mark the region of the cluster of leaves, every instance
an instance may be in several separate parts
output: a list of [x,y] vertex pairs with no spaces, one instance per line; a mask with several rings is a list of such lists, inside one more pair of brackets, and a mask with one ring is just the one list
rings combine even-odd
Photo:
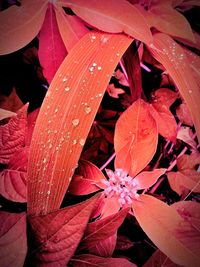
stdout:
[[[200,137],[199,105],[198,101],[200,96],[199,59],[198,55],[200,47],[198,33],[194,32],[183,14],[187,10],[199,5],[197,1],[129,1],[59,0],[55,1],[37,0],[35,1],[21,1],[0,13],[0,22],[2,29],[0,40],[0,55],[9,54],[23,47],[38,34],[39,40],[39,58],[50,86],[41,108],[27,115],[27,104],[15,113],[1,109],[0,144],[0,195],[11,203],[27,203],[27,211],[24,207],[14,212],[6,211],[6,205],[2,204],[0,239],[0,266],[134,266],[138,265],[151,266],[199,266],[200,224],[199,186],[200,178],[199,170],[200,158],[198,141]],[[136,247],[130,233],[135,229],[142,229],[145,233],[143,240],[149,240],[151,246],[156,246],[158,250],[148,259],[133,257],[130,253]],[[159,82],[145,83],[148,77],[155,79],[159,72]],[[74,201],[79,204],[71,205]]]

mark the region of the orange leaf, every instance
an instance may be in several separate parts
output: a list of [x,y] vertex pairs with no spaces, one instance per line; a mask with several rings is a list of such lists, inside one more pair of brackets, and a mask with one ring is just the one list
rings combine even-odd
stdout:
[[43,0],[27,1],[23,0],[19,2],[22,4],[18,7],[14,5],[5,10],[0,12],[0,33],[1,31],[0,40],[0,55],[8,54],[13,52],[23,47],[29,43],[38,33],[42,25],[44,19],[48,1],[47,0]]
[[132,39],[124,35],[114,35],[91,32],[84,36],[70,52],[62,63],[53,80],[45,98],[36,122],[31,145],[28,169],[28,199],[29,197],[28,209],[29,213],[35,214],[48,212],[59,208],[72,176],[84,144],[97,111],[110,78],[120,58],[132,41]]
[[80,17],[88,23],[93,26],[100,30],[107,32],[114,33],[118,33],[123,32],[145,43],[150,44],[152,41],[152,37],[149,26],[147,23],[145,18],[136,7],[124,0],[104,0],[100,1],[92,0],[87,1],[81,0],[62,0],[61,3],[65,6],[69,7]]
[[191,68],[189,66],[189,62],[187,58],[184,53],[184,51],[173,39],[168,36],[164,34],[159,33],[154,35],[154,49],[150,49],[154,56],[159,62],[163,64],[163,65],[169,73],[174,81],[186,103],[190,111],[197,133],[198,138],[200,141],[200,121],[199,119],[200,109],[199,101],[200,97],[200,91],[196,82],[193,76]]
[[185,238],[181,235],[181,231],[185,231],[188,226],[190,230],[189,223],[185,222],[182,218],[177,212],[177,211],[163,202],[151,196],[147,195],[140,195],[137,201],[134,201],[133,206],[135,216],[143,230],[160,250],[164,253],[174,262],[181,265],[189,267],[193,266],[198,267],[200,262],[199,255],[193,249],[189,247],[188,241],[192,241],[193,235],[190,239],[190,231],[187,233],[187,237]]
[[116,124],[114,140],[115,149],[116,153],[115,168],[121,168],[125,170],[133,177],[139,173],[149,162],[152,158],[155,153],[157,148],[158,134],[157,126],[155,121],[149,112],[149,105],[140,99],[135,102],[121,115]]
[[81,23],[80,19],[74,16],[67,15],[63,9],[62,7],[56,6],[55,9],[56,16],[59,29],[62,39],[68,52],[72,49],[72,48],[89,30]]
[[169,111],[170,106],[173,104],[178,97],[178,93],[175,92],[167,88],[161,88],[159,89],[158,89],[154,92],[153,92],[152,96],[151,96],[153,100],[152,103],[157,110],[160,111],[164,110],[164,109]]
[[183,103],[176,109],[176,113],[181,123],[191,126],[193,126],[193,121],[192,121],[190,113],[186,104],[184,103]]

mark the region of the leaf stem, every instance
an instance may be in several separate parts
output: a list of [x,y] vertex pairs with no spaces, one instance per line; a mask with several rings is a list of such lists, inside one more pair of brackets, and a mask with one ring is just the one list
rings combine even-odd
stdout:
[[115,158],[116,154],[114,152],[110,157],[100,168],[101,171],[106,168],[109,163]]

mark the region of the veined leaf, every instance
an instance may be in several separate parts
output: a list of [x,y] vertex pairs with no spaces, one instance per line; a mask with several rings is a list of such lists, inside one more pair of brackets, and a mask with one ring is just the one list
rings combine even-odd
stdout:
[[56,17],[58,25],[59,30],[63,41],[68,52],[72,49],[75,44],[89,31],[83,24],[78,17],[72,16],[66,14],[62,7],[56,6],[55,9]]
[[154,49],[150,49],[155,58],[164,66],[174,81],[186,103],[190,111],[196,130],[199,141],[200,139],[200,122],[199,117],[200,111],[200,107],[198,99],[200,99],[200,91],[196,82],[193,76],[191,68],[189,66],[189,62],[187,58],[184,53],[184,51],[173,39],[168,36],[164,34],[159,33],[154,35]]
[[56,19],[55,11],[54,10],[54,6],[50,3],[49,2],[48,7],[44,21],[39,34],[39,49],[38,53],[41,65],[42,65],[43,69],[44,75],[50,84],[54,76],[60,65],[64,59],[66,57],[67,53],[65,46],[60,35]]
[[149,112],[149,105],[140,99],[135,102],[121,115],[116,124],[114,142],[116,154],[115,167],[124,169],[133,177],[139,173],[149,162],[152,158],[157,149],[158,133],[157,126],[155,121]]
[[8,54],[13,52],[23,47],[29,43],[38,33],[42,25],[47,7],[48,0],[41,0],[29,1],[24,0],[20,1],[21,5],[20,7],[14,5],[5,10],[0,12],[0,33],[1,31],[0,40],[0,55]]
[[123,32],[147,44],[151,44],[152,40],[152,36],[150,30],[150,28],[145,19],[145,18],[136,7],[124,0],[104,0],[100,1],[92,0],[87,1],[81,0],[59,0],[63,5],[69,7],[80,17],[88,23],[96,28],[105,32],[115,33],[119,33]]
[[[121,34],[116,35],[91,32],[84,36],[70,52],[65,59],[56,74],[41,107],[36,123],[31,144],[28,171],[28,195],[29,201],[28,206],[28,210],[30,214],[46,213],[59,208],[72,176],[84,144],[110,78],[120,58],[133,39]],[[38,194],[38,192],[43,192],[43,194]]]
[[[164,253],[174,262],[181,265],[189,267],[193,266],[198,267],[200,260],[199,255],[193,248],[189,246],[189,240],[191,243],[194,236],[190,237],[190,233],[192,233],[190,230],[190,224],[183,220],[183,219],[177,212],[177,211],[163,202],[151,196],[147,195],[140,195],[138,200],[134,201],[133,206],[134,214],[140,225],[144,231],[159,249]],[[180,234],[182,232],[188,231],[186,236]]]
[[160,266],[165,267],[179,267],[181,266],[174,263],[162,252],[158,249],[153,253],[153,254],[143,266],[144,267],[156,267],[154,266],[162,267]]
[[10,267],[22,267],[24,263],[27,251],[26,228],[26,215],[23,211],[23,213],[11,213],[0,211],[0,226],[1,224],[0,231],[0,266],[5,267],[9,266]]

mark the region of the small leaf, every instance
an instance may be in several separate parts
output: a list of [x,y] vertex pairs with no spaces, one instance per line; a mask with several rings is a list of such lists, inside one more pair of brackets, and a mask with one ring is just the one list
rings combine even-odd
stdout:
[[5,109],[0,108],[0,121],[4,119],[12,117],[16,115],[16,113],[10,111]]
[[124,169],[133,177],[139,173],[149,162],[153,156],[156,151],[158,138],[158,133],[156,123],[152,116],[150,115],[149,110],[149,105],[140,99],[135,102],[121,115],[116,124],[114,140],[116,154],[115,167]]
[[25,133],[27,121],[27,105],[26,105],[19,110],[16,116],[12,117],[6,125],[4,125],[0,126],[0,163],[4,164],[8,164],[8,163],[10,159],[14,154],[17,151],[23,147],[25,140]]
[[[199,255],[190,245],[190,244],[194,238],[192,231],[190,231],[190,227],[189,223],[185,222],[182,218],[177,212],[177,211],[163,202],[151,196],[147,195],[141,195],[133,204],[133,208],[135,216],[143,230],[160,250],[164,253],[174,262],[181,265],[189,267],[193,266],[198,267],[200,262]],[[188,229],[187,235],[181,234],[187,231]],[[190,235],[191,232],[192,238]]]
[[0,226],[1,224],[0,233],[0,266],[5,267],[7,266],[12,267],[22,267],[24,263],[27,251],[26,230],[26,214],[24,213],[11,213],[0,211]]
[[125,86],[129,86],[129,84],[123,72],[121,72],[118,68],[117,70],[114,74],[115,77],[121,85]]
[[73,265],[73,267],[103,267],[107,266],[118,267],[136,267],[136,265],[123,258],[106,258],[88,254],[81,254],[83,255],[78,255],[74,257],[71,261]]
[[169,111],[170,106],[173,104],[178,97],[178,93],[175,92],[167,88],[160,88],[153,92],[151,96],[152,98],[152,103],[157,110],[163,110],[165,109]]
[[101,188],[104,188],[104,184],[100,181],[103,179],[106,179],[104,175],[100,170],[100,169],[90,162],[85,160],[80,160],[79,163],[78,168],[70,184],[69,189],[68,189],[71,194],[78,195],[84,195],[92,193],[97,191]]
[[193,138],[193,134],[192,130],[188,127],[180,127],[177,134],[177,139],[181,140],[189,145],[195,150],[197,150],[197,145]]
[[67,50],[69,52],[78,41],[89,31],[84,25],[78,17],[74,16],[67,15],[64,10],[64,9],[58,6],[57,5],[55,9],[56,17],[60,34]]
[[39,55],[40,62],[43,68],[44,75],[50,84],[57,70],[64,59],[66,57],[67,53],[66,49],[60,35],[56,19],[56,17],[53,5],[49,2],[48,7],[44,21],[39,34],[39,42],[40,42],[38,55]]
[[142,42],[150,44],[152,40],[152,37],[149,26],[146,21],[145,18],[136,7],[124,0],[97,1],[93,0],[88,1],[80,0],[63,0],[62,2],[64,6],[70,7],[76,14],[88,23],[93,26],[102,31],[106,32],[115,33],[119,33],[124,32],[130,36],[142,41]]
[[31,226],[31,230],[34,240],[33,244],[31,246],[32,250],[29,255],[28,261],[30,265],[28,266],[46,266],[50,267],[57,266],[63,267],[67,265],[68,262],[73,255],[81,239],[93,208],[97,200],[98,196],[96,196],[86,201],[73,206],[68,207],[63,209],[52,212],[46,215],[40,216],[33,216],[29,217],[30,224]]
[[115,98],[119,98],[120,93],[121,94],[124,94],[125,92],[124,90],[120,88],[116,88],[114,84],[110,84],[108,85],[106,90],[111,97]]
[[20,7],[13,5],[0,13],[0,33],[1,31],[0,40],[0,55],[8,54],[18,50],[28,44],[38,33],[42,25],[44,19],[48,1],[46,0],[36,0],[34,1],[22,1]]
[[197,84],[193,76],[192,70],[190,68],[188,59],[185,55],[184,50],[171,38],[164,34],[158,33],[154,35],[154,48],[150,49],[155,58],[165,67],[169,74],[172,78],[178,88],[188,107],[190,111],[197,133],[198,139],[200,139],[200,122],[199,118],[200,110],[200,106],[197,99],[200,99],[200,92]]
[[188,108],[186,104],[184,103],[183,103],[176,109],[176,113],[181,123],[191,126],[193,126],[193,121],[192,121],[190,113]]
[[135,180],[138,185],[138,190],[143,189],[147,189],[153,185],[158,179],[158,178],[166,172],[166,169],[155,169],[152,171],[144,171],[142,172],[133,179]]

